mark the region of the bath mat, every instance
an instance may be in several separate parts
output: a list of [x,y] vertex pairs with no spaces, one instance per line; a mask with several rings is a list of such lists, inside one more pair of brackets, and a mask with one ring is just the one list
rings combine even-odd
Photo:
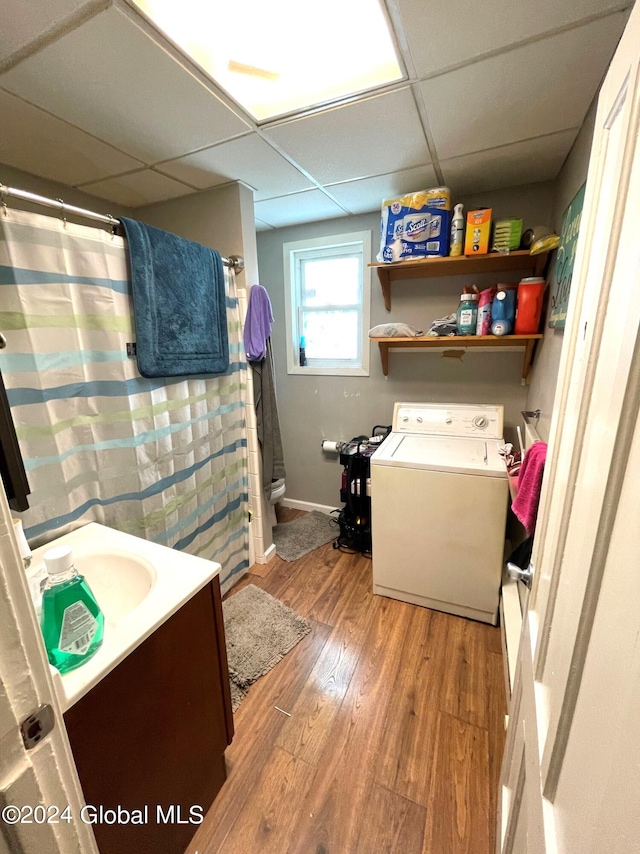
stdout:
[[337,528],[335,520],[331,517],[318,511],[312,511],[307,514],[290,522],[276,525],[273,529],[273,537],[277,553],[285,561],[294,561],[310,552],[334,539],[337,535]]
[[235,712],[246,694],[249,686],[270,670],[311,630],[311,626],[291,609],[269,594],[254,585],[249,585],[223,602],[224,619],[233,711]]

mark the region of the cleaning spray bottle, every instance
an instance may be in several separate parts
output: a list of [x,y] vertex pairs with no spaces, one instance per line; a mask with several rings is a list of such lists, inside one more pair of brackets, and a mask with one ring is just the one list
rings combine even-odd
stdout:
[[74,567],[72,550],[67,546],[58,546],[45,552],[44,560],[49,577],[43,592],[42,607],[42,628],[48,659],[62,674],[78,667],[92,657],[99,649],[103,641],[104,619],[102,612],[87,582]]
[[460,203],[455,205],[454,210],[454,214],[451,225],[450,253],[449,251],[450,256],[462,256],[465,230],[465,225],[463,213],[463,205]]

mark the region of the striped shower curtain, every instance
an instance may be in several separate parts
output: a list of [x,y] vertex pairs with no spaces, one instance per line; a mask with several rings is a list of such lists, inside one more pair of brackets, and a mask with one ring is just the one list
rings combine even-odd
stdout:
[[248,568],[247,454],[245,422],[246,362],[241,342],[241,324],[233,272],[225,268],[230,355],[230,367],[224,375],[153,380],[142,378],[128,350],[135,340],[132,300],[123,239],[96,228],[68,224],[57,218],[10,210],[0,211],[0,328],[9,343],[0,353],[0,364],[31,490],[29,510],[19,515],[33,548],[92,520],[221,563],[223,591],[231,587]]

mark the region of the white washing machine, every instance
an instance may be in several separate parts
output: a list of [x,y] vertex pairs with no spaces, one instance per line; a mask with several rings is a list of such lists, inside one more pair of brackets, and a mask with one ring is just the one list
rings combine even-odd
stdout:
[[372,543],[373,590],[376,594],[496,625],[497,621],[509,494],[506,467],[497,449],[503,442],[503,406],[489,405],[395,403],[392,431],[371,459]]

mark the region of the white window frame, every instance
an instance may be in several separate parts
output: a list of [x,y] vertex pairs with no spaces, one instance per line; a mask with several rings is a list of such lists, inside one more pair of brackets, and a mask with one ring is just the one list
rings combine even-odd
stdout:
[[[355,376],[369,376],[370,350],[368,332],[370,325],[370,307],[371,269],[368,265],[371,255],[371,231],[362,231],[290,242],[283,244],[283,263],[284,269],[287,370],[288,374],[310,375]],[[303,254],[310,251],[349,246],[362,247],[362,298],[359,327],[361,362],[361,366],[299,365],[299,305],[298,282],[296,272],[298,260]],[[324,309],[347,310],[352,306],[336,305]]]

